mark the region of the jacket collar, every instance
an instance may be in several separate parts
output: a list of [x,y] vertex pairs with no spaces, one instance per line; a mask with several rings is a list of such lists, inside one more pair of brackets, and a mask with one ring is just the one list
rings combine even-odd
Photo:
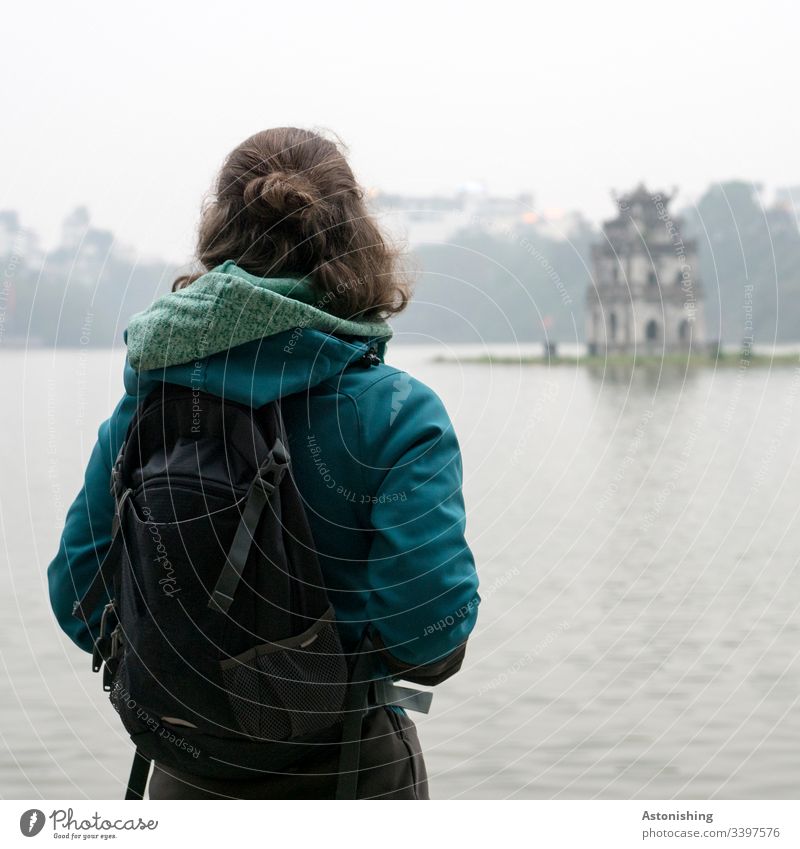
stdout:
[[137,372],[198,361],[246,343],[283,333],[290,330],[307,328],[325,333],[377,341],[381,353],[393,332],[384,321],[341,320],[313,304],[322,302],[308,277],[259,278],[241,269],[232,261],[228,261],[202,276],[186,288],[160,297],[146,310],[133,316],[125,335],[130,366]]

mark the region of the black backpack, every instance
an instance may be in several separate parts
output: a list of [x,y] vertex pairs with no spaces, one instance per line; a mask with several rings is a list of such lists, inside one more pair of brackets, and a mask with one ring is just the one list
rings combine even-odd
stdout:
[[343,651],[303,504],[291,474],[286,437],[277,401],[256,410],[194,389],[164,384],[148,396],[135,414],[113,469],[111,487],[117,505],[111,546],[85,596],[75,606],[74,614],[83,621],[107,599],[93,655],[93,671],[103,669],[103,685],[137,749],[126,798],[143,798],[151,760],[195,775],[218,779],[252,778],[293,765],[330,745],[340,746],[338,798],[355,798],[362,716],[372,705],[397,704],[427,712],[431,695],[375,680],[368,632],[357,652],[349,656]]

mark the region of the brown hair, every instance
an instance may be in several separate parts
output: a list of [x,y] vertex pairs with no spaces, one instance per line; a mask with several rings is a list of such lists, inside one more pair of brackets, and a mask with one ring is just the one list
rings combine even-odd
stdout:
[[173,285],[173,291],[183,288],[207,271],[227,260],[234,260],[239,267],[257,276],[309,275],[325,309],[341,317],[383,318],[403,310],[411,296],[405,274],[399,269],[399,251],[388,244],[366,207],[363,194],[341,149],[333,142],[309,130],[286,127],[261,131],[243,142],[228,155],[217,178],[214,195],[203,211],[198,232],[197,259],[204,272],[179,277]]

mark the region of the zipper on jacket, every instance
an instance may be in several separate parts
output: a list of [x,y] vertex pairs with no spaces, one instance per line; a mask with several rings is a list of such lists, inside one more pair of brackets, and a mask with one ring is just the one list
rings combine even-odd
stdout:
[[381,361],[377,353],[377,349],[372,345],[362,356],[359,360],[359,363],[365,368],[380,365]]

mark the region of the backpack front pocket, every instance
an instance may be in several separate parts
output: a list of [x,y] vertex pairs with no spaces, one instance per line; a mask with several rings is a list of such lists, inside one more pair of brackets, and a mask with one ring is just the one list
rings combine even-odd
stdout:
[[341,721],[347,682],[347,667],[331,611],[301,634],[287,640],[259,645],[243,653],[220,662],[224,687],[227,691],[235,723],[246,736],[265,741],[278,742],[313,734]]

